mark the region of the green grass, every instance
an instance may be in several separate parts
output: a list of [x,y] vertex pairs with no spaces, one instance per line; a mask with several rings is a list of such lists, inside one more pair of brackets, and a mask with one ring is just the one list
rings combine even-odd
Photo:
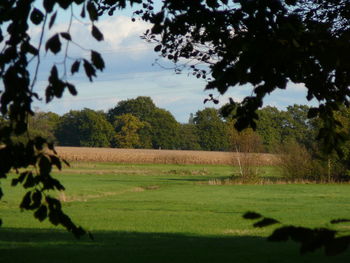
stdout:
[[[24,193],[19,187],[9,188],[10,180],[2,181],[5,195],[0,204],[3,227],[0,231],[0,262],[178,262],[347,262],[350,252],[334,257],[325,257],[321,251],[300,256],[298,252],[298,245],[292,242],[282,243],[270,243],[264,238],[272,232],[273,227],[258,229],[251,227],[252,222],[242,219],[242,214],[248,210],[259,212],[266,216],[275,218],[286,224],[292,224],[313,227],[331,227],[327,222],[335,218],[350,217],[350,185],[295,184],[291,185],[209,185],[208,180],[216,178],[227,178],[232,175],[233,169],[228,166],[170,165],[125,165],[94,163],[79,163],[56,174],[66,187],[64,210],[78,223],[90,230],[95,236],[94,242],[86,238],[77,241],[69,234],[59,228],[52,227],[48,222],[38,223],[29,212],[20,212],[18,208],[20,197]],[[262,176],[278,176],[278,171],[272,167],[263,167]],[[343,230],[347,230],[350,225],[342,225]]]

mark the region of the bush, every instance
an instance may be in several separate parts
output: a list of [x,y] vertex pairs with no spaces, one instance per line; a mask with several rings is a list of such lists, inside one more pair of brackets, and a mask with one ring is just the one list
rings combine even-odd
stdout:
[[239,175],[244,179],[251,180],[257,177],[260,172],[259,165],[257,162],[257,157],[255,153],[260,152],[262,148],[262,144],[260,136],[251,129],[247,129],[241,132],[233,130],[231,135],[232,137],[232,150],[236,153],[234,159],[236,157],[239,168]]

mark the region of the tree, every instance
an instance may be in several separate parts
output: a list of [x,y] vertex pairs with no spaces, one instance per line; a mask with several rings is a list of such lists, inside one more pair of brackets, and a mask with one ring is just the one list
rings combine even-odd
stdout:
[[46,138],[50,141],[56,142],[57,140],[54,134],[60,119],[60,117],[58,114],[51,112],[36,112],[34,116],[30,117],[28,121],[28,129],[30,130],[30,134],[34,137],[36,136],[40,136]]
[[179,140],[179,148],[182,150],[201,150],[201,147],[199,143],[199,139],[197,130],[195,125],[190,123],[186,124],[180,124],[180,131],[181,137]]
[[56,130],[56,136],[58,140],[60,145],[65,146],[76,146],[99,147],[109,147],[112,139],[114,135],[114,131],[112,125],[107,121],[103,112],[96,112],[90,109],[86,109],[79,111],[72,111],[62,116],[60,121]]
[[150,116],[149,122],[151,126],[152,138],[152,144],[153,148],[158,149],[177,149],[179,144],[179,129],[180,125],[179,124],[174,117],[169,111],[159,108],[155,110],[154,114]]
[[118,102],[118,104],[107,112],[107,118],[112,124],[114,121],[116,116],[119,116],[125,114],[131,114],[143,121],[146,121],[149,117],[149,116],[153,115],[157,107],[156,106],[150,97],[143,96],[139,96],[139,97]]
[[127,113],[116,117],[114,122],[115,132],[116,132],[113,139],[113,146],[121,148],[136,148],[140,147],[141,143],[140,138],[138,131],[146,126],[149,126],[149,124],[141,121],[136,117],[129,113]]
[[197,61],[191,65],[194,75],[208,79],[207,89],[217,89],[222,95],[231,87],[248,84],[253,88],[253,95],[246,97],[240,104],[231,100],[232,107],[237,107],[236,115],[237,119],[236,126],[240,130],[249,126],[255,128],[258,117],[256,110],[263,105],[263,97],[277,89],[286,89],[288,83],[304,84],[307,89],[307,100],[315,99],[319,100],[319,106],[309,109],[308,118],[318,117],[322,119],[324,124],[320,131],[321,139],[325,141],[327,151],[335,150],[341,154],[340,144],[344,138],[335,130],[339,123],[334,120],[334,111],[339,109],[339,105],[349,106],[350,66],[348,62],[350,33],[350,13],[350,2],[346,0],[290,0],[286,1],[276,0],[269,1],[263,0],[248,1],[212,0],[190,1],[164,0],[160,10],[151,9],[143,14],[143,18],[152,23],[152,29],[145,34],[146,39],[157,44],[155,49],[160,55],[177,63],[182,59]]
[[195,114],[194,121],[197,132],[199,139],[199,143],[202,150],[217,151],[230,150],[230,145],[228,135],[228,128],[223,121],[220,116],[218,110],[211,108],[206,108],[205,110],[199,111]]
[[286,115],[279,110],[275,107],[267,106],[258,111],[259,120],[257,122],[257,127],[256,132],[261,136],[264,146],[265,150],[268,152],[274,152],[279,145],[283,142],[283,138],[284,130],[286,126]]
[[156,106],[150,97],[144,97],[140,96],[135,99],[131,99],[119,102],[116,107],[109,110],[107,114],[109,121],[114,120],[112,119],[125,114],[131,114],[138,118],[140,121],[148,123],[150,125],[145,129],[141,129],[139,133],[141,144],[145,148],[151,148],[176,149],[178,145],[178,140],[179,124],[169,111],[156,107]]

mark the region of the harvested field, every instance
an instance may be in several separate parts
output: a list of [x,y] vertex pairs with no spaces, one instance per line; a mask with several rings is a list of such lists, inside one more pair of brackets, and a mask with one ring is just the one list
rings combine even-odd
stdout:
[[[137,149],[98,148],[78,147],[56,147],[59,156],[69,161],[101,162],[131,163],[140,164],[144,163],[157,164],[202,164],[225,165],[238,165],[238,160],[247,157],[247,154],[224,152],[194,151],[170,150],[159,150]],[[253,154],[249,154],[249,159],[254,161],[250,164],[257,165],[276,165],[278,161],[277,155],[267,154]]]

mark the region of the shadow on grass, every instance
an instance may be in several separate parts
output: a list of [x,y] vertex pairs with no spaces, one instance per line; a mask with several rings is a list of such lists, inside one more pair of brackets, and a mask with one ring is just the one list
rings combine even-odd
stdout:
[[304,255],[299,255],[297,245],[291,242],[285,243],[268,243],[265,238],[250,236],[208,237],[182,234],[150,233],[99,231],[94,233],[95,240],[84,239],[76,240],[68,233],[61,231],[30,229],[18,229],[2,228],[0,232],[0,262],[34,262],[38,263],[73,262],[153,262],[182,262],[236,262],[240,263],[249,262],[319,262],[348,262],[350,252],[336,257],[326,257],[320,252]]

